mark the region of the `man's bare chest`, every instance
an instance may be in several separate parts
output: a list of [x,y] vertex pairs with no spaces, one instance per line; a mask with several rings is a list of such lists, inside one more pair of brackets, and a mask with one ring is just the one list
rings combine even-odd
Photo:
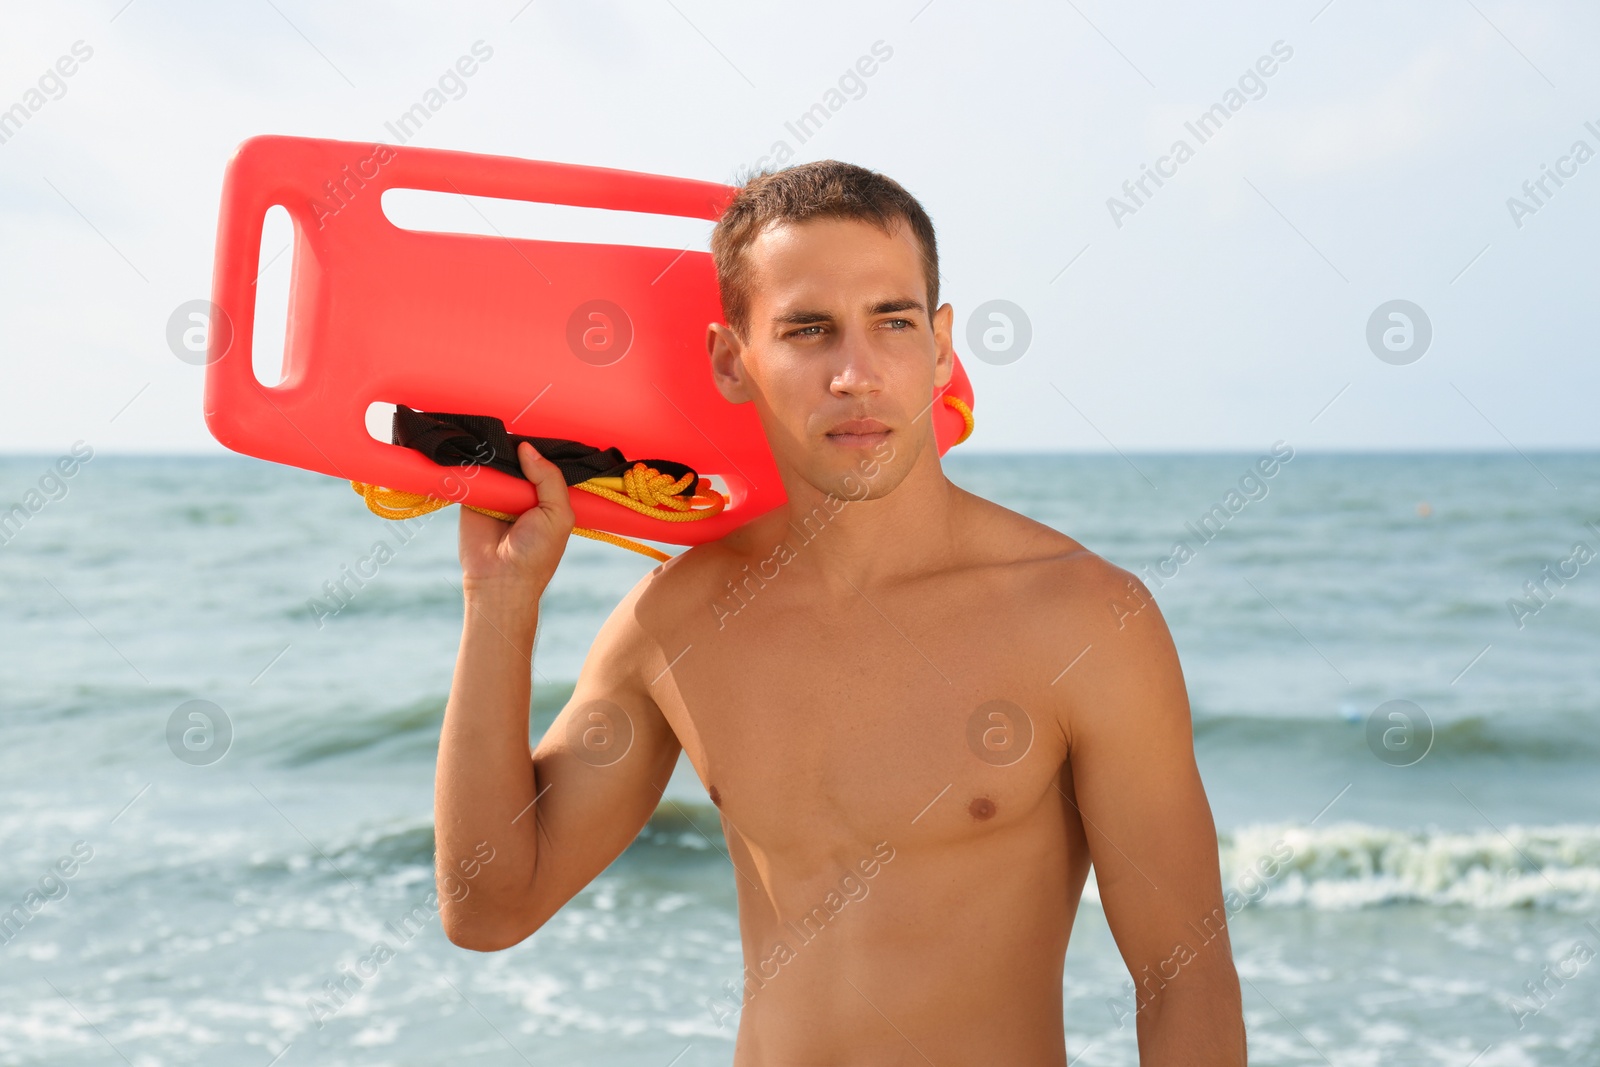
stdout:
[[776,596],[728,618],[707,614],[674,627],[683,644],[651,689],[708,792],[736,831],[755,846],[783,852],[803,852],[820,841],[880,839],[893,833],[927,844],[998,833],[1037,814],[1041,804],[1059,804],[1058,777],[1065,752],[1051,670],[1032,642],[1012,629],[1026,620],[1018,605],[945,603],[856,595],[823,611],[788,612]]

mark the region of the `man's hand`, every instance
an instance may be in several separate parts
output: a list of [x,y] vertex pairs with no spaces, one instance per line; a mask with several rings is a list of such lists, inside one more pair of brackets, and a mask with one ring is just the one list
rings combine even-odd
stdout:
[[575,523],[567,486],[559,467],[540,456],[530,443],[520,442],[516,451],[524,475],[535,487],[538,503],[509,524],[465,507],[460,508],[459,551],[464,586],[473,587],[492,582],[508,583],[532,592],[535,603],[555,573]]

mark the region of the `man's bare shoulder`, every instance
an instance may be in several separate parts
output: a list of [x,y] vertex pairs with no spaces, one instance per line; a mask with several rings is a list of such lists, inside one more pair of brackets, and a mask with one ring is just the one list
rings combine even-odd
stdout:
[[642,574],[613,610],[607,625],[630,632],[639,642],[652,643],[661,635],[678,632],[685,613],[695,606],[705,611],[705,605],[716,597],[716,591],[738,572],[743,560],[742,547],[747,537],[736,531],[720,541],[708,542],[686,548]]
[[972,554],[986,564],[1011,571],[1019,588],[1028,591],[1024,601],[1047,616],[1041,622],[1067,617],[1098,620],[1115,618],[1106,605],[1111,601],[1137,592],[1148,598],[1148,593],[1135,575],[1092,551],[1069,535],[987,499],[973,496],[969,502],[975,516],[970,528],[985,545]]
[[1180,667],[1169,629],[1146,585],[1134,574],[1084,547],[1074,538],[994,504],[996,511],[988,517],[1001,542],[1013,545],[1012,577],[1004,584],[1017,606],[1018,624],[1012,632],[1040,662],[1065,665],[1049,684],[1052,702],[1070,746],[1086,725],[1098,725],[1117,733],[1146,732],[1155,729],[1147,719],[1129,711],[1130,706],[1166,709],[1181,720],[1188,715]]

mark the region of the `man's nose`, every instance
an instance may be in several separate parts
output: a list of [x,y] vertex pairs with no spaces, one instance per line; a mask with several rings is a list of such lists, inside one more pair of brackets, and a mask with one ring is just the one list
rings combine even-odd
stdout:
[[832,382],[834,392],[853,395],[879,391],[882,387],[882,375],[881,358],[863,338],[848,337],[839,348],[839,361]]

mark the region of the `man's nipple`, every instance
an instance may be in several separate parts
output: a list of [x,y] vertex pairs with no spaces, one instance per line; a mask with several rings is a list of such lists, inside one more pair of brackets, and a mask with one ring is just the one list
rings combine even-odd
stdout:
[[721,798],[718,790],[715,785],[711,785],[708,791],[711,802],[716,806],[720,808],[721,804]]
[[995,803],[987,797],[978,797],[971,801],[968,808],[969,813],[974,820],[984,821],[994,817],[997,809]]

